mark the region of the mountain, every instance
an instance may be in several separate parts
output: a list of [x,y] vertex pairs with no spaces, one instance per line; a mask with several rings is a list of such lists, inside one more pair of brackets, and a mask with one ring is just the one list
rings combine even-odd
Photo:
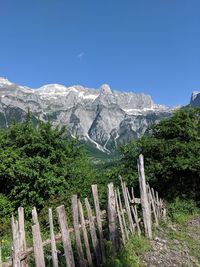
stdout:
[[165,117],[169,117],[173,109],[160,105],[154,104],[150,96],[144,94],[140,94],[115,91],[105,84],[98,89],[87,88],[78,85],[67,87],[63,85],[55,84],[51,84],[45,85],[37,89],[34,89],[24,86],[17,85],[4,78],[0,78],[0,127],[7,127],[13,120],[22,121],[27,111],[30,110],[36,118],[46,121],[50,120],[54,126],[59,125],[66,125],[70,133],[73,137],[77,137],[80,141],[85,142],[92,148],[96,148],[101,151],[109,153],[119,144],[128,143],[131,139],[140,137],[146,130],[149,125]]
[[194,107],[200,106],[200,92],[196,91],[195,90],[192,94],[190,102],[190,104],[193,108]]

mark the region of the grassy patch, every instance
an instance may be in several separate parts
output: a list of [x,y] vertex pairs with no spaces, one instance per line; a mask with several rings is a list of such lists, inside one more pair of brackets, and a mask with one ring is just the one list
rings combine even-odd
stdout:
[[107,259],[106,263],[103,267],[137,267],[142,266],[140,260],[140,256],[145,252],[149,250],[150,250],[150,245],[149,241],[145,238],[143,237],[139,238],[138,236],[134,236],[134,237],[127,241],[125,245],[123,246],[119,252],[117,257],[115,258],[112,257],[112,247],[110,242],[107,242],[106,253],[107,251]]
[[169,220],[174,223],[183,224],[191,218],[197,214],[200,214],[200,210],[197,206],[194,200],[188,200],[177,198],[176,198],[174,202],[170,203],[168,203],[167,207]]

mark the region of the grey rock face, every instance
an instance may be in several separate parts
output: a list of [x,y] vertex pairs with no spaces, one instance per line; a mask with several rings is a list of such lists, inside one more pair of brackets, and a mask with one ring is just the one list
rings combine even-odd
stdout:
[[193,108],[194,107],[200,106],[200,92],[196,91],[195,90],[192,94],[190,102],[190,104]]
[[43,86],[37,89],[33,89],[26,87],[17,85],[4,78],[0,78],[0,127],[6,127],[10,124],[12,120],[22,121],[28,109],[32,112],[35,117],[45,121],[50,120],[53,125],[66,125],[72,136],[76,137],[85,142],[88,142],[97,148],[107,153],[119,144],[126,143],[132,139],[140,137],[144,133],[148,126],[162,117],[166,117],[170,115],[172,110],[160,105],[155,105],[150,96],[142,94],[128,93],[120,92],[111,90],[109,86],[105,84],[98,89],[91,89],[80,86],[74,86],[68,87],[57,84],[51,84]]

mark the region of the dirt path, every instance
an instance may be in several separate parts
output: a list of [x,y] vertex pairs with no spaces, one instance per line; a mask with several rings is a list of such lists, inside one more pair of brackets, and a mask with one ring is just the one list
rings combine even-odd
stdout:
[[161,267],[184,266],[200,266],[200,216],[190,219],[187,223],[180,225],[173,225],[163,226],[155,230],[155,236],[151,243],[152,249],[144,255],[141,260],[144,266],[153,267]]

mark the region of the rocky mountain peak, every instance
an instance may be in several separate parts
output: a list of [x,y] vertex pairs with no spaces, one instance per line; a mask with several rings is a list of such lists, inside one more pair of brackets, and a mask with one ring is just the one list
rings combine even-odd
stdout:
[[12,84],[8,79],[4,77],[0,77],[0,85],[1,87],[7,85],[12,85]]
[[109,85],[108,84],[104,84],[102,85],[101,85],[100,89],[100,93],[105,94],[112,94],[112,91]]
[[27,111],[31,111],[36,120],[39,118],[44,121],[51,121],[53,126],[61,125],[66,125],[68,130],[72,136],[76,137],[80,140],[89,144],[89,146],[107,153],[118,145],[131,141],[131,139],[139,137],[145,132],[148,126],[163,117],[170,115],[171,110],[159,105],[154,104],[150,96],[144,94],[130,93],[126,92],[112,91],[109,85],[103,84],[98,90],[93,88],[88,88],[78,85],[71,86],[67,87],[59,84],[47,84],[37,89],[33,89],[15,84],[9,81],[5,78],[0,78],[0,127],[7,127],[13,120],[22,121]]
[[190,105],[193,107],[200,106],[200,91],[193,91],[190,102]]

